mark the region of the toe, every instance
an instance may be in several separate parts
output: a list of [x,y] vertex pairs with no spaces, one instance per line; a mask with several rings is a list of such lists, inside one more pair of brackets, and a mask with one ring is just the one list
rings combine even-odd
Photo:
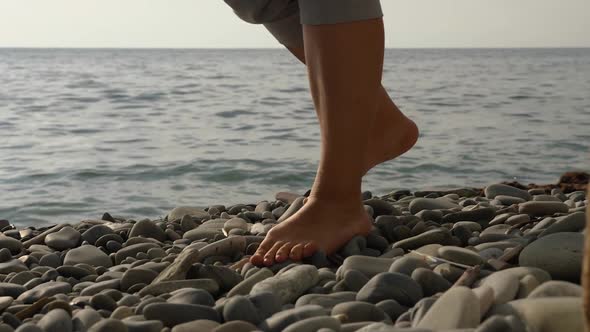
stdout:
[[274,241],[267,237],[263,241],[259,246],[253,256],[251,257],[250,262],[255,265],[259,266],[263,265],[264,256],[268,251],[274,245]]
[[298,243],[291,249],[290,254],[289,256],[291,260],[298,261],[300,261],[302,258],[304,244],[300,243]]
[[285,261],[289,258],[289,254],[295,243],[289,242],[287,242],[278,250],[275,256],[275,260],[278,264]]
[[264,258],[263,264],[267,266],[272,266],[275,262],[275,257],[277,252],[282,246],[285,242],[283,241],[278,241],[274,243],[274,245],[265,253]]
[[319,250],[319,248],[315,242],[311,241],[311,242],[306,243],[303,248],[302,257],[303,258],[311,256],[317,251]]

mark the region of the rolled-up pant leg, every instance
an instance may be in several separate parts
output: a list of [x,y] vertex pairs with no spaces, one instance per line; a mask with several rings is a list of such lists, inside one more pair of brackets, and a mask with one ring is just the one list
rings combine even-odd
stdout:
[[318,25],[350,22],[383,17],[380,0],[223,0],[233,8],[235,13],[246,22],[257,24],[263,24],[280,43],[288,47],[303,48],[303,37],[302,24]]

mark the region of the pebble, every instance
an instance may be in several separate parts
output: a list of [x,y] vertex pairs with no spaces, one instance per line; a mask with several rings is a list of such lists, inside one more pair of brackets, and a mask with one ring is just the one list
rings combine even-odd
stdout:
[[581,231],[585,228],[586,222],[586,214],[583,212],[576,212],[565,216],[556,218],[556,220],[539,234],[539,238],[550,234],[562,232],[577,232]]
[[54,309],[46,314],[38,321],[37,326],[41,328],[45,332],[72,332],[73,328],[72,321],[70,316],[65,310],[61,309]]
[[45,244],[54,249],[62,251],[63,250],[74,248],[79,244],[82,235],[71,227],[65,227],[57,232],[49,234],[45,237]]
[[313,317],[301,320],[290,325],[282,331],[285,332],[293,332],[314,331],[318,331],[321,329],[329,329],[335,331],[340,331],[341,324],[339,320],[333,317],[319,316],[321,317]]
[[122,322],[120,320],[114,319],[105,319],[98,322],[88,329],[88,332],[128,332],[127,326]]
[[163,229],[151,221],[147,220],[143,220],[134,224],[128,236],[131,238],[140,236],[148,238],[152,238],[161,241],[166,241],[167,237]]
[[535,288],[528,296],[528,298],[558,297],[574,297],[581,298],[583,295],[583,288],[579,285],[570,282],[553,280],[544,283]]
[[319,281],[319,276],[317,268],[311,265],[298,265],[284,272],[263,280],[252,287],[250,294],[253,295],[263,292],[270,292],[277,295],[283,304],[295,302],[295,300]]
[[159,320],[166,326],[171,328],[179,324],[201,319],[213,320],[214,321],[219,322],[220,318],[218,312],[212,308],[208,306],[188,304],[164,303],[153,303],[146,306],[143,310],[143,315],[149,320]]
[[443,292],[449,289],[453,285],[444,278],[438,274],[427,268],[416,268],[411,275],[411,278],[418,283],[421,287],[425,296],[431,296],[440,292]]
[[430,244],[443,244],[450,240],[451,236],[450,231],[444,228],[439,228],[437,229],[430,230],[418,235],[396,242],[393,246],[393,248],[400,248],[405,250],[409,250],[416,249],[422,246]]
[[546,298],[536,298],[516,300],[493,308],[490,312],[490,316],[496,314],[505,316],[512,315],[519,317],[525,321],[529,331],[557,332],[568,331],[584,331],[584,323],[582,307],[582,299],[573,297],[548,297]]
[[125,319],[121,321],[123,322],[127,328],[127,332],[160,332],[164,328],[163,323],[158,320],[153,320],[137,321]]
[[383,321],[387,319],[385,313],[379,308],[374,304],[365,302],[355,301],[348,302],[344,302],[336,305],[332,308],[331,313],[332,316],[344,315],[343,321],[348,323],[352,322],[371,321]]
[[[219,326],[212,330],[212,332],[249,332],[257,330],[256,326],[250,323],[243,321],[234,321],[230,322],[227,322],[223,324],[219,325]],[[192,329],[187,331],[185,332],[192,332],[196,330]],[[172,331],[175,332],[180,332],[178,331]]]
[[125,291],[129,289],[133,285],[142,283],[145,284],[150,284],[158,275],[158,273],[152,270],[139,267],[137,268],[133,268],[126,271],[122,276],[120,286],[121,290]]
[[188,272],[192,265],[198,261],[200,252],[198,248],[194,246],[186,246],[180,253],[171,264],[158,275],[151,283],[156,284],[167,281],[176,280],[180,280],[185,279]]
[[0,233],[0,248],[6,248],[10,250],[11,254],[15,255],[19,253],[20,253],[23,248],[23,246],[22,242],[18,240]]
[[459,286],[452,288],[446,292],[436,301],[417,325],[416,327],[437,330],[475,328],[479,325],[480,319],[480,305],[478,299],[472,290],[466,287]]
[[429,198],[415,198],[409,205],[409,209],[411,214],[415,214],[423,210],[444,210],[449,209],[460,208],[460,206],[445,198],[435,198],[437,199]]
[[328,312],[320,306],[316,305],[307,305],[298,307],[281,311],[263,321],[259,326],[260,330],[271,332],[281,332],[288,326],[294,323],[308,318],[320,316],[327,316]]
[[444,246],[438,249],[438,257],[457,263],[473,266],[483,264],[485,261],[478,253],[468,249],[459,247],[451,246]]
[[369,302],[374,304],[383,300],[392,299],[403,305],[412,306],[424,296],[420,285],[408,276],[400,273],[383,272],[378,274],[371,278],[363,288],[357,293],[356,300]]
[[424,257],[408,255],[407,255],[395,260],[391,265],[388,272],[392,272],[401,273],[406,275],[411,276],[414,270],[418,268],[423,268],[430,269],[429,264],[425,261]]
[[384,258],[372,257],[357,255],[347,257],[337,271],[337,277],[341,279],[348,270],[355,270],[363,273],[366,277],[370,278],[379,273],[388,271],[394,260],[390,258]]
[[169,221],[180,220],[183,216],[188,215],[200,219],[208,218],[209,214],[202,209],[194,207],[182,206],[178,206],[180,207],[176,207],[169,212],[167,216]]
[[261,319],[258,314],[256,309],[252,302],[245,296],[238,295],[230,298],[224,305],[223,310],[223,317],[226,322],[236,320],[246,321],[256,325],[260,323]]
[[31,289],[24,292],[18,296],[17,300],[22,302],[26,304],[30,304],[35,302],[44,297],[48,297],[59,294],[65,294],[69,293],[72,289],[71,283],[63,282],[59,282],[51,281],[39,285]]
[[210,279],[189,279],[185,280],[181,280],[165,281],[150,285],[143,288],[139,293],[140,296],[151,295],[158,295],[171,292],[177,290],[184,288],[197,288],[202,289],[212,294],[217,294],[219,290],[219,286],[214,280]]
[[553,279],[578,282],[581,276],[584,242],[584,237],[581,233],[567,232],[561,232],[548,235],[538,239],[524,248],[520,254],[519,259],[519,266],[525,266],[536,267],[547,271]]
[[532,200],[532,195],[528,191],[519,189],[514,187],[503,184],[493,184],[488,186],[484,189],[484,193],[487,198],[492,199],[496,198],[496,196],[500,195],[516,197],[523,199],[526,201]]
[[520,214],[526,214],[534,216],[548,216],[552,215],[556,213],[567,213],[569,209],[567,205],[561,202],[541,201],[529,201],[519,205],[519,210],[518,210]]
[[167,300],[168,303],[191,304],[197,304],[209,306],[215,306],[215,300],[212,295],[208,292],[201,289],[185,288],[170,292],[171,296]]
[[108,268],[112,266],[112,262],[108,255],[96,247],[91,245],[84,245],[77,248],[69,250],[66,254],[64,260],[64,265],[75,265],[80,263],[87,264],[93,266],[100,266]]
[[171,332],[187,332],[202,331],[204,332],[213,331],[221,325],[218,322],[210,320],[200,319],[177,325],[172,328]]

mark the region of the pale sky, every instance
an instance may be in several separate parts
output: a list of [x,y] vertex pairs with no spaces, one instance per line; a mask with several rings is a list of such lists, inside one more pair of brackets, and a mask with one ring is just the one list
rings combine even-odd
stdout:
[[[222,0],[0,0],[0,47],[113,47],[240,48],[281,47],[262,26],[249,24],[239,20]],[[382,0],[386,30],[386,46],[403,48],[422,47],[590,47],[590,0]]]

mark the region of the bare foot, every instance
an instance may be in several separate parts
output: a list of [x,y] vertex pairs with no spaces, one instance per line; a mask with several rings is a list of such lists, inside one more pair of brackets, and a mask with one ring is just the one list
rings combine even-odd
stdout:
[[365,162],[365,173],[375,166],[386,161],[393,159],[403,154],[414,146],[419,136],[419,130],[415,123],[404,115],[398,108],[394,106],[390,108],[380,108],[376,116],[376,119],[369,140],[368,149]]
[[249,259],[252,263],[259,266],[264,265],[268,266],[290,259],[297,261],[310,256],[318,250],[322,250],[328,254],[334,253],[356,235],[367,235],[371,228],[372,223],[365,211],[359,198],[347,200],[328,200],[310,196],[303,207],[292,216],[275,226],[270,230],[254,255]]

